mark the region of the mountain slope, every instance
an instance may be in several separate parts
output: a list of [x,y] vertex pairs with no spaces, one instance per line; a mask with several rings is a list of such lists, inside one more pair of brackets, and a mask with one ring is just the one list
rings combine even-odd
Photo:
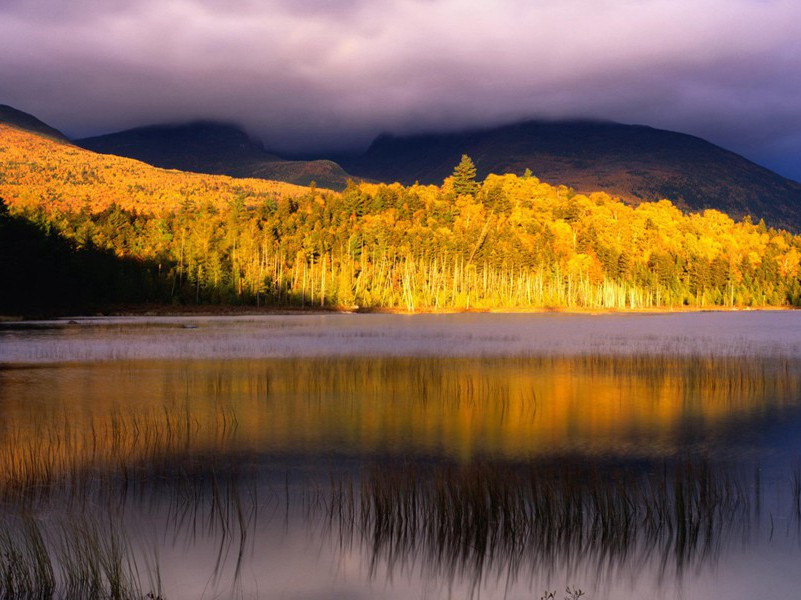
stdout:
[[[78,303],[157,301],[171,303],[272,303],[278,305],[446,309],[571,307],[630,308],[669,306],[728,306],[801,305],[801,237],[745,221],[736,222],[717,210],[685,215],[668,201],[628,206],[604,193],[580,194],[539,181],[536,177],[489,176],[470,193],[459,194],[453,178],[439,186],[356,184],[339,193],[265,181],[165,170],[123,157],[99,154],[7,125],[0,125],[0,196],[10,208],[0,222],[7,279],[25,284],[26,279],[52,278],[61,287],[46,291],[56,308],[76,282],[105,291],[72,295]],[[5,306],[30,308],[29,294],[13,289]],[[43,234],[38,236],[23,220],[31,221]],[[92,277],[69,277],[75,269]]]
[[180,125],[159,125],[137,128],[106,135],[76,140],[77,145],[96,152],[134,158],[155,166],[207,174],[221,174],[237,177],[251,177],[282,181],[308,186],[314,180],[319,186],[340,189],[346,185],[348,174],[336,163],[326,160],[302,161],[288,161],[265,150],[261,143],[251,138],[241,128],[230,124],[202,121]]
[[163,170],[132,159],[95,153],[48,137],[0,124],[0,196],[9,206],[40,207],[54,211],[76,211],[101,212],[113,205],[139,213],[157,213],[172,211],[187,203],[199,207],[210,204],[219,207],[229,207],[240,201],[246,205],[256,206],[286,198],[300,196],[309,192],[307,188],[286,183],[253,179],[235,179],[228,177]]
[[59,131],[30,114],[24,112],[7,105],[0,104],[0,124],[6,125],[27,131],[47,136],[62,141],[67,141],[67,138]]
[[695,210],[716,208],[738,218],[749,214],[775,225],[801,230],[801,184],[788,180],[733,153],[696,137],[648,127],[586,121],[546,122],[531,121],[503,127],[453,134],[438,134],[398,137],[385,134],[376,139],[364,155],[339,161],[353,175],[384,181],[436,183],[449,175],[463,153],[469,154],[476,164],[480,179],[490,173],[523,173],[528,167],[540,179],[553,184],[565,184],[581,192],[600,190],[616,195],[631,203],[668,198],[683,208]]

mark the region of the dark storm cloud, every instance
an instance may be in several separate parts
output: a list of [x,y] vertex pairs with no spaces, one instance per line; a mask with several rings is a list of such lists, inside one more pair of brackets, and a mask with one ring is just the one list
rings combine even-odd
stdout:
[[293,150],[365,145],[380,130],[401,132],[495,124],[526,117],[597,117],[664,127],[702,135],[801,179],[801,35],[801,4],[796,0],[451,0],[134,0],[0,0],[0,101],[34,113],[73,135],[93,134],[151,122],[207,117],[238,121],[263,137],[269,146]]

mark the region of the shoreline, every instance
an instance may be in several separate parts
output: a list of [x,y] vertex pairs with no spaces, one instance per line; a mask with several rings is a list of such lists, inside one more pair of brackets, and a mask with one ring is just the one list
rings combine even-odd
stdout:
[[26,315],[0,314],[0,323],[46,320],[61,320],[81,318],[126,317],[179,317],[274,316],[354,314],[417,315],[490,314],[563,314],[567,315],[656,314],[676,314],[722,312],[795,311],[801,307],[787,306],[766,306],[732,307],[716,306],[694,307],[685,306],[669,307],[629,308],[539,307],[526,308],[428,309],[411,311],[401,308],[321,307],[308,308],[292,307],[264,307],[221,305],[202,305],[177,307],[156,305],[152,306],[127,306],[81,312],[61,311],[34,313]]

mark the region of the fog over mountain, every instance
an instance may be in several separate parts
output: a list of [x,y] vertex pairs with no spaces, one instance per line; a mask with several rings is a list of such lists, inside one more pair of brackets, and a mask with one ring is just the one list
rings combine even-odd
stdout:
[[801,45],[801,4],[795,0],[558,0],[485,2],[477,0],[300,0],[131,0],[3,0],[0,4],[0,101],[35,114],[72,138],[103,134],[135,126],[205,119],[237,122],[261,138],[266,147],[283,153],[362,149],[380,132],[403,134],[493,126],[529,118],[595,118],[648,125],[701,136],[795,179],[801,179]]

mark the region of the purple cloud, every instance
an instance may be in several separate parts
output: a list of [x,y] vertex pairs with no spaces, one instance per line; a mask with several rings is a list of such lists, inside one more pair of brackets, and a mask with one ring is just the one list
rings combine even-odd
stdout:
[[96,134],[141,124],[204,117],[239,121],[264,139],[268,146],[291,151],[363,146],[379,131],[406,132],[494,124],[527,117],[596,117],[661,126],[703,136],[801,179],[801,52],[801,4],[795,0],[377,0],[232,0],[0,0],[0,101],[36,114],[72,135]]

